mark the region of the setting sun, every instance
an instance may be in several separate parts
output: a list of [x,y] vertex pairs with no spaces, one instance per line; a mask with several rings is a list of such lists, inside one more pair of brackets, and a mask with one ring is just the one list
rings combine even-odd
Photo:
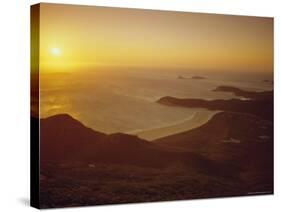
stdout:
[[59,48],[55,47],[53,48],[51,48],[51,54],[55,56],[60,56],[61,54],[61,50]]

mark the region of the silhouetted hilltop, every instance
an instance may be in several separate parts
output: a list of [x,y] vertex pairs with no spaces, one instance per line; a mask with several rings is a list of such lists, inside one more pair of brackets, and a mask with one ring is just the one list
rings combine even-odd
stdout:
[[66,114],[61,114],[45,118],[40,120],[40,155],[41,159],[45,160],[75,160],[79,157],[84,160],[91,156],[91,149],[95,148],[99,141],[106,136],[105,134],[95,131],[85,126],[77,120]]
[[196,99],[190,98],[184,99],[167,96],[161,98],[157,101],[158,103],[170,106],[177,106],[193,108],[205,108],[211,110],[217,110],[235,112],[247,113],[259,116],[267,120],[273,120],[273,91],[257,92],[252,92],[244,91],[240,89],[226,86],[222,86],[215,89],[214,91],[232,92],[236,95],[241,96],[252,99],[248,100],[233,99],[223,100],[225,99],[212,100]]
[[273,164],[273,91],[257,92],[251,92],[228,86],[221,86],[213,91],[220,92],[231,92],[238,96],[249,98],[249,100],[233,99],[226,100],[182,99],[171,97],[163,97],[156,102],[170,106],[193,107],[205,108],[211,110],[225,111],[218,113],[210,120],[205,124],[195,129],[185,132],[169,136],[155,140],[155,143],[172,148],[181,148],[192,152],[196,152],[213,161],[220,161],[237,168],[236,172],[243,173],[242,176],[247,176],[248,179],[242,177],[241,179],[246,180],[248,184],[252,185],[258,181],[267,183],[272,186]]
[[166,167],[175,164],[183,164],[188,169],[196,170],[200,172],[207,172],[215,167],[223,169],[222,172],[209,173],[212,175],[230,175],[234,174],[235,170],[231,165],[211,160],[197,152],[175,148],[168,148],[162,145],[144,140],[132,135],[128,135],[123,133],[116,133],[108,135],[98,132],[86,127],[80,122],[68,115],[63,114],[61,115],[56,115],[45,119],[41,119],[40,124],[41,139],[40,144],[40,153],[41,161],[57,161],[57,163],[67,162],[100,163],[114,164],[133,165],[148,167]]
[[[162,138],[154,140],[154,142],[171,145],[172,146],[182,147],[186,149],[198,151],[199,149],[203,151],[209,152],[209,146],[215,144],[222,145],[227,144],[225,145],[231,144],[229,145],[239,144],[239,146],[251,143],[253,144],[262,143],[272,143],[273,137],[273,123],[254,115],[241,113],[229,112],[219,112],[212,117],[207,123],[199,127],[186,132],[180,133]],[[227,157],[230,155],[222,154],[223,157]]]
[[[150,143],[137,137],[120,133],[108,135],[91,130],[76,120],[67,115],[59,115],[41,120],[41,133],[48,128],[41,140],[41,144],[40,177],[41,199],[44,203],[43,207],[57,207],[83,204],[89,204],[120,203],[120,198],[122,202],[146,201],[172,199],[178,199],[210,197],[245,195],[252,191],[265,191],[269,193],[273,193],[273,127],[271,122],[249,114],[226,112],[222,112],[215,115],[209,122],[198,128],[156,140]],[[81,138],[92,138],[93,140],[81,141],[75,132],[80,132]],[[72,143],[70,149],[68,146],[68,142]],[[58,131],[56,140],[50,139],[55,137]]]
[[179,151],[169,150],[160,146],[139,138],[137,136],[129,135],[122,133],[118,133],[107,135],[103,133],[95,131],[85,126],[77,120],[66,114],[61,114],[40,120],[40,154],[41,160],[64,161],[68,162],[73,161],[88,162],[100,162],[111,163],[132,164],[146,166],[166,166],[179,160],[188,161],[189,165],[192,161],[195,165],[197,159],[202,158],[196,154],[177,152]]
[[237,96],[243,97],[251,99],[260,100],[269,99],[273,98],[273,91],[266,91],[260,92],[246,91],[235,87],[227,86],[220,86],[215,89],[212,91],[219,92],[228,92],[232,93]]
[[246,172],[253,177],[257,173],[264,176],[265,178],[270,179],[273,171],[273,123],[256,116],[248,114],[228,112],[220,112],[213,117],[209,122],[198,128],[185,132],[155,140],[154,142],[168,147],[179,148],[193,152],[200,152],[205,157],[214,161],[220,161],[230,165],[240,171],[238,172]]

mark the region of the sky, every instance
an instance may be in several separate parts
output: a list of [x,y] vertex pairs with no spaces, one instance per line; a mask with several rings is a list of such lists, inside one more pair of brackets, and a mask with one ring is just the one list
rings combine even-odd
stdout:
[[117,67],[134,67],[167,68],[173,70],[173,68],[200,69],[198,70],[265,72],[269,73],[273,71],[273,18],[238,16],[162,11],[134,9],[52,4],[42,3],[40,7],[40,70],[48,72],[61,71],[78,71],[86,67],[90,67],[94,70],[104,66]]

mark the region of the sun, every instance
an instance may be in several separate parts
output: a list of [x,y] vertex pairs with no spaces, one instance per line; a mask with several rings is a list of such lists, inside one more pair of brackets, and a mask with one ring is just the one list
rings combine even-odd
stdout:
[[55,56],[60,56],[61,55],[61,51],[60,48],[54,47],[52,48],[51,49],[51,54]]

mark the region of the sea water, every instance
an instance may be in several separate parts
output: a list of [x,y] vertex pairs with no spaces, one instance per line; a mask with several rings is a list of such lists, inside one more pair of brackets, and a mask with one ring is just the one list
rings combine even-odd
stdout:
[[[263,80],[272,80],[272,77],[254,74],[231,74],[219,72],[203,72],[199,74],[195,71],[189,70],[171,70],[137,69],[129,70],[112,69],[92,70],[90,69],[86,71],[76,71],[60,73],[42,73],[40,76],[40,117],[43,118],[62,113],[66,113],[72,116],[87,126],[95,130],[106,133],[114,133],[118,132],[129,133],[139,132],[163,127],[193,120],[195,114],[204,111],[207,120],[213,112],[198,108],[193,108],[173,107],[159,104],[156,101],[162,97],[167,96],[182,98],[197,98],[209,100],[214,99],[222,99],[239,98],[230,93],[211,91],[218,86],[224,85],[233,86],[246,90],[255,91],[271,90],[273,85],[272,82]],[[205,79],[192,79],[192,76],[199,76],[205,77]],[[185,79],[180,79],[180,75]],[[191,122],[188,126],[192,126]]]

